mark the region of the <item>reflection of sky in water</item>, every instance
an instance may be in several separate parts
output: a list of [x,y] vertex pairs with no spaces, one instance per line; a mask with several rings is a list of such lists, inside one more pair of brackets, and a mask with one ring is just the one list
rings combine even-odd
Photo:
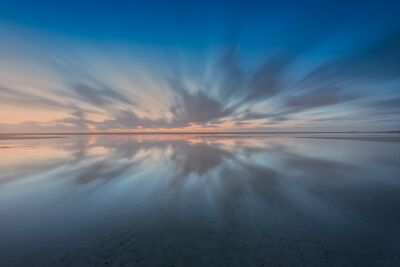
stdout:
[[333,139],[311,139],[294,136],[270,136],[140,135],[134,136],[76,136],[60,139],[14,140],[1,141],[0,158],[0,237],[0,265],[53,264],[63,265],[116,264],[136,263],[140,265],[174,264],[181,265],[212,265],[218,263],[230,265],[327,265],[331,264],[360,266],[399,263],[400,247],[398,239],[400,232],[399,187],[400,143]]

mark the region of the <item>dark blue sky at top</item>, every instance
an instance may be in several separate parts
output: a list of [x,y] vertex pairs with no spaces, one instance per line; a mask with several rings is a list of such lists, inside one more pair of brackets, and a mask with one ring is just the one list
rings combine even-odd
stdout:
[[[168,62],[171,71],[160,78],[176,97],[168,104],[172,120],[144,120],[129,108],[120,113],[121,106],[114,104],[116,111],[106,106],[106,112],[112,119],[100,127],[120,127],[134,128],[140,126],[173,128],[194,125],[204,126],[217,125],[229,120],[239,127],[255,120],[260,120],[260,129],[284,122],[305,120],[309,128],[321,130],[330,123],[343,119],[341,129],[353,129],[353,121],[358,121],[361,129],[397,129],[400,109],[399,47],[400,43],[400,0],[366,1],[266,1],[46,1],[2,0],[0,4],[0,28],[3,34],[14,34],[15,29],[43,33],[36,39],[25,40],[33,46],[40,45],[40,36],[52,37],[98,45],[122,44],[129,47],[152,47],[141,56],[156,64]],[[96,73],[92,73],[97,83],[89,85],[72,77],[72,90],[79,101],[91,101],[95,104],[116,102],[125,98],[124,93],[103,81]],[[169,62],[165,57],[154,60],[152,53],[158,50],[174,59]],[[91,72],[78,64],[67,68],[73,69],[78,65],[79,78]],[[94,103],[87,96],[98,92],[98,101]],[[8,88],[8,94],[13,94],[13,100],[22,97]],[[195,82],[199,92],[192,91],[188,85]],[[312,112],[315,119],[297,115]],[[24,42],[23,35],[19,42]]]
[[320,38],[326,38],[330,35],[342,31],[348,32],[348,42],[362,42],[366,39],[376,37],[384,33],[397,30],[399,23],[399,1],[372,1],[40,1],[3,0],[0,4],[0,20],[52,32],[79,38],[100,41],[116,41],[121,40],[134,42],[176,46],[181,48],[213,45],[213,42],[226,41],[215,37],[222,33],[243,35],[251,47],[274,45],[290,49],[301,48],[309,42],[316,41]]

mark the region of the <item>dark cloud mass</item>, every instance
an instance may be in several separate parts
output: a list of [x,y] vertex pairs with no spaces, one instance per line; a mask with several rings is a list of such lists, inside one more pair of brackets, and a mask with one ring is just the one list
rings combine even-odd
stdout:
[[179,96],[180,99],[178,100],[179,104],[175,106],[171,107],[171,111],[174,116],[174,120],[177,125],[181,124],[183,126],[190,123],[196,123],[203,124],[228,115],[231,113],[231,109],[225,109],[221,103],[213,99],[202,92],[199,92],[192,94],[184,92]]
[[353,94],[343,93],[341,89],[336,87],[323,87],[318,89],[293,96],[288,97],[286,102],[286,106],[294,111],[298,112],[298,111],[327,106],[343,103],[354,99],[355,97]]
[[254,71],[250,78],[249,91],[245,101],[264,99],[269,98],[279,93],[283,90],[285,90],[285,81],[284,76],[290,63],[292,62],[292,58],[284,56],[277,56],[262,64],[261,66]]
[[133,104],[128,98],[117,91],[105,86],[98,89],[92,87],[84,84],[77,84],[71,88],[73,88],[74,96],[82,100],[83,101],[88,102],[94,105],[99,106],[103,106],[112,104],[114,102],[118,102],[128,104]]

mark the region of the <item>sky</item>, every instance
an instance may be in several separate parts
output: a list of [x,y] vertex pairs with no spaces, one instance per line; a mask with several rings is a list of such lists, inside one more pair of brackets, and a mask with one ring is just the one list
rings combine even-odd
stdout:
[[311,131],[394,131],[400,129],[400,1],[286,1],[58,1],[38,1],[2,0],[0,4],[0,132],[147,132],[208,132]]

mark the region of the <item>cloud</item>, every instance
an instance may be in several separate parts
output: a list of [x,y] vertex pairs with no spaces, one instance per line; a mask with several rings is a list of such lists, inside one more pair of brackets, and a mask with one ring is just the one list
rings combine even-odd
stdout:
[[92,124],[93,122],[87,119],[87,117],[84,111],[79,109],[77,109],[77,110],[71,113],[70,116],[65,118],[61,120],[56,120],[55,123],[65,125],[66,127],[70,126],[72,128],[76,130],[88,130],[88,125]]
[[208,96],[204,93],[200,91],[192,94],[183,91],[179,96],[178,102],[175,106],[171,107],[171,111],[174,117],[171,124],[177,127],[180,126],[186,126],[189,124],[204,124],[211,123],[216,120],[226,116],[232,113],[232,109],[224,107],[221,103],[214,99]]
[[230,115],[234,110],[234,108],[230,107],[223,103],[218,99],[207,94],[201,86],[201,84],[197,91],[191,92],[185,82],[179,70],[174,66],[175,71],[171,74],[167,75],[166,79],[169,90],[173,93],[174,98],[170,108],[173,117],[170,124],[171,127],[183,127],[192,124],[203,124],[212,123],[219,119]]
[[290,64],[293,60],[293,57],[277,55],[273,58],[264,62],[261,66],[256,69],[250,78],[249,87],[249,91],[244,101],[249,101],[262,99],[264,100],[269,98],[275,95],[288,88],[285,84],[284,76]]
[[304,110],[339,104],[355,99],[355,95],[343,92],[343,88],[333,87],[321,87],[321,88],[307,92],[298,94],[294,96],[289,96],[286,101],[286,105],[290,110],[292,112],[298,112]]
[[86,118],[86,114],[83,110],[77,109],[71,112],[68,116],[64,118],[59,120],[55,120],[47,122],[41,122],[29,121],[17,124],[0,124],[0,131],[3,132],[77,132],[77,131],[81,132],[89,130],[89,126],[94,124],[94,122]]
[[97,129],[101,130],[116,129],[130,129],[143,128],[143,127],[147,128],[156,127],[157,122],[149,119],[144,118],[140,118],[135,112],[128,110],[121,110],[114,114],[113,113],[113,118],[109,119],[99,122],[94,123]]
[[365,106],[372,114],[387,115],[396,115],[395,119],[400,119],[400,97],[395,97],[397,98],[388,98],[376,101],[368,102]]
[[400,64],[399,60],[400,56],[400,31],[398,31],[378,40],[371,44],[348,55],[328,63],[324,64],[308,74],[302,82],[306,85],[318,83],[357,83],[384,82],[399,79],[400,68]]
[[33,94],[12,89],[0,85],[0,103],[8,105],[12,105],[28,107],[34,108],[32,107],[47,108],[52,109],[54,108],[58,109],[63,108],[70,108],[73,106],[67,102],[51,99],[53,98]]
[[[129,58],[121,62],[112,57],[105,59],[82,52],[64,52],[57,62],[49,52],[46,62],[50,62],[48,76],[56,74],[54,80],[45,76],[36,78],[42,83],[33,83],[29,91],[22,90],[26,83],[22,73],[12,82],[1,82],[5,86],[0,86],[0,104],[14,105],[27,110],[27,120],[19,125],[0,124],[0,129],[11,131],[86,131],[90,129],[100,130],[161,128],[210,127],[217,129],[226,122],[242,128],[258,125],[255,129],[262,129],[267,125],[273,125],[277,127],[303,113],[312,110],[324,112],[328,108],[345,104],[351,106],[349,114],[331,114],[335,118],[353,118],[362,111],[367,122],[371,113],[375,116],[397,115],[399,99],[396,93],[387,89],[387,84],[399,81],[399,59],[400,35],[397,31],[369,44],[365,42],[362,46],[331,56],[330,60],[314,62],[312,55],[318,54],[320,41],[331,35],[329,31],[315,36],[309,31],[294,45],[296,49],[285,48],[266,50],[263,56],[250,60],[249,50],[239,36],[241,25],[234,25],[233,36],[220,47],[205,55],[201,62],[195,62],[185,51],[169,52],[171,61],[166,62],[165,58],[153,56],[143,65]],[[69,115],[62,119],[39,123],[29,120],[29,109],[50,110],[61,109]],[[363,106],[356,103],[374,97],[374,88],[379,88],[377,101],[368,102]],[[118,55],[133,54],[138,51],[118,50]],[[167,65],[167,72],[157,75],[163,65]],[[132,71],[132,77],[147,77],[136,83],[130,76]],[[91,115],[100,115],[101,119],[91,120]],[[104,69],[91,68],[91,66],[105,66]],[[321,118],[316,118],[313,122],[317,125]],[[42,51],[43,58],[48,54]]]
[[86,84],[77,84],[71,87],[73,92],[71,96],[78,99],[92,104],[98,106],[103,106],[110,105],[116,102],[128,104],[132,105],[134,103],[121,93],[111,88],[106,86],[102,86],[98,88],[92,87]]

